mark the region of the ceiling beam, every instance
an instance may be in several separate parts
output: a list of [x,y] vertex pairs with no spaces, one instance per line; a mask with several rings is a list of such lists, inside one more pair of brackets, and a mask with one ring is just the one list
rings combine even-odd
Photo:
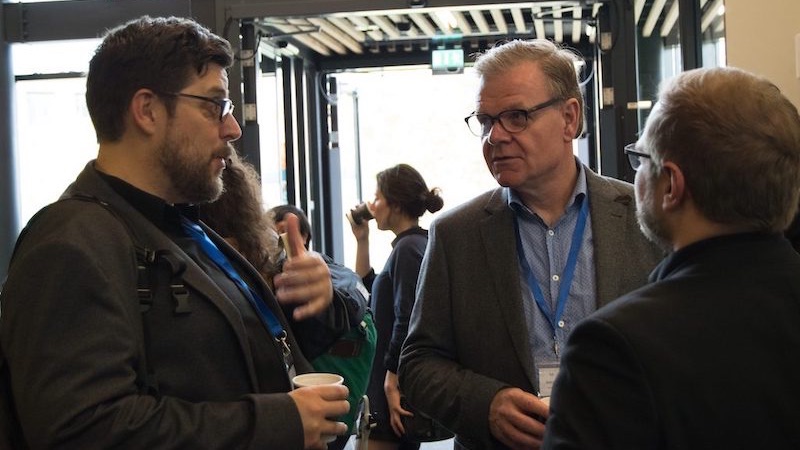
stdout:
[[723,4],[723,0],[714,0],[708,8],[703,12],[701,20],[701,31],[705,32],[708,27],[719,14],[719,10]]
[[643,27],[642,33],[643,37],[650,37],[656,25],[658,20],[662,13],[665,5],[666,0],[654,0],[650,10],[647,18]]
[[412,13],[408,15],[414,23],[423,33],[430,36],[435,34],[435,29],[428,20],[425,14],[419,13]]
[[382,41],[384,38],[383,32],[379,29],[380,28],[376,25],[371,24],[369,20],[362,16],[352,16],[347,19],[352,21],[355,25],[357,29],[364,31],[373,41]]
[[635,0],[634,5],[634,15],[635,23],[638,24],[645,4],[645,0]]
[[483,14],[483,12],[479,11],[470,11],[469,13],[473,21],[481,34],[489,34],[491,31],[487,22]]
[[559,43],[564,43],[563,23],[562,18],[563,8],[554,8],[551,13],[553,17],[554,40]]
[[328,16],[327,19],[328,21],[336,26],[351,37],[358,42],[362,43],[366,41],[366,35],[363,31],[359,30],[354,27],[352,22],[344,18]]
[[401,35],[395,24],[383,15],[375,15],[369,16],[369,20],[370,20],[375,24],[391,39],[396,39],[401,37]]
[[542,10],[540,6],[533,6],[531,9],[533,19],[533,23],[535,32],[535,37],[540,38],[545,38],[546,34],[543,19],[541,18]]
[[468,35],[473,34],[472,28],[462,12],[458,11],[454,11],[450,13],[455,17],[459,29],[464,36]]
[[508,27],[501,9],[493,9],[489,12],[494,22],[498,32],[502,34],[508,34]]
[[580,42],[581,36],[583,32],[582,15],[582,7],[574,7],[572,10],[573,19],[572,24],[572,42],[576,43]]
[[515,27],[516,33],[520,34],[524,33],[528,31],[525,22],[523,14],[520,8],[515,7],[510,9],[512,17],[513,22]]
[[[363,49],[359,41],[357,41],[327,20],[318,18],[308,18],[308,20],[311,24],[315,25],[324,33],[354,53],[362,53]],[[336,52],[344,55],[347,52]]]
[[677,1],[674,1],[668,11],[662,23],[660,34],[661,37],[665,37],[669,35],[676,23],[679,16],[679,6]]

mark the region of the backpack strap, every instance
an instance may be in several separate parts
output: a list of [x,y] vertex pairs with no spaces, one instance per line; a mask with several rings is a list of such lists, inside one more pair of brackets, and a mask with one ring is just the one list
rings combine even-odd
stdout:
[[[147,315],[153,305],[155,297],[154,291],[157,281],[157,274],[163,254],[169,252],[168,250],[154,250],[146,245],[142,245],[142,240],[124,216],[120,213],[109,203],[94,196],[81,193],[75,193],[62,197],[59,201],[77,200],[96,204],[101,206],[105,209],[124,226],[130,238],[136,254],[137,266],[137,296],[142,317],[142,328],[144,344],[143,361],[146,368],[145,372],[137,374],[141,380],[137,381],[142,392],[158,397],[158,384],[155,370],[147,356],[151,354],[152,342]],[[172,276],[171,286],[176,286],[173,289],[187,291],[181,282],[175,282],[176,277],[180,281],[180,275],[185,269],[185,262],[181,264],[169,264]]]
[[147,316],[154,303],[156,296],[156,288],[159,282],[158,275],[162,267],[166,267],[170,276],[169,288],[175,305],[174,314],[187,314],[191,312],[188,290],[184,284],[181,277],[186,268],[186,262],[173,252],[165,249],[153,251],[134,243],[137,257],[137,292],[142,320],[146,373],[141,374],[141,388],[151,395],[158,397],[158,384],[155,369],[147,357],[151,353],[152,345],[152,340]]
[[[125,227],[135,251],[137,264],[137,295],[142,318],[144,371],[138,371],[137,375],[140,392],[157,397],[159,393],[155,370],[147,356],[151,354],[152,342],[147,314],[154,304],[159,272],[165,267],[170,275],[169,287],[174,304],[174,314],[187,314],[191,312],[188,290],[182,280],[182,275],[186,268],[186,262],[182,257],[167,249],[154,250],[146,245],[123,215],[107,202],[90,195],[76,193],[64,197],[38,211],[28,222],[25,228],[20,232],[11,255],[10,264],[31,227],[53,204],[65,201],[74,200],[92,203],[102,206]],[[23,449],[27,448],[18,422],[11,392],[8,366],[0,351],[0,448]]]
[[155,277],[156,269],[165,266],[171,275],[169,286],[174,304],[174,314],[187,314],[191,312],[188,289],[183,283],[181,276],[186,269],[186,264],[183,258],[166,249],[151,251],[144,247],[136,246],[137,260],[137,293],[142,314],[148,312],[153,303],[154,293],[153,286],[157,285],[158,281]]

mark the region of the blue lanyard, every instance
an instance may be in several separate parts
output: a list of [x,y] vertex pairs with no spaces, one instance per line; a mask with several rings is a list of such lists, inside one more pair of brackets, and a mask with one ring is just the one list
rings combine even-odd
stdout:
[[576,200],[581,203],[578,217],[573,234],[569,252],[561,282],[558,295],[555,314],[553,314],[549,305],[545,298],[532,270],[525,256],[521,238],[518,218],[515,214],[514,222],[517,241],[517,250],[520,263],[530,289],[539,308],[546,318],[555,332],[562,317],[566,306],[567,300],[577,263],[577,257],[583,242],[583,236],[588,214],[588,201],[585,195]]
[[214,262],[239,288],[250,303],[257,311],[262,323],[275,339],[285,342],[286,332],[280,323],[278,319],[258,295],[238,274],[225,256],[207,235],[199,225],[182,216],[182,223],[184,231],[199,244],[202,249]]

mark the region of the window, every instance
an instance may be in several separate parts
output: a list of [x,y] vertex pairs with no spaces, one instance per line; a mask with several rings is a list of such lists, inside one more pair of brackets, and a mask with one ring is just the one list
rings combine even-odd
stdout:
[[[375,177],[378,172],[400,163],[407,163],[419,171],[430,188],[439,187],[444,201],[443,210],[433,215],[426,213],[420,220],[421,227],[428,228],[430,221],[443,211],[452,208],[497,185],[485,165],[480,140],[470,133],[462,119],[476,108],[474,98],[477,81],[474,72],[467,68],[464,74],[432,75],[430,67],[420,68],[405,68],[347,72],[336,74],[339,85],[338,94],[339,132],[342,168],[342,210],[347,212],[362,200],[372,200],[375,192]],[[371,261],[376,271],[380,271],[391,250],[391,241],[396,237],[389,231],[378,231],[372,221],[370,239]],[[346,219],[342,216],[344,233],[345,265],[355,267],[355,242]],[[357,180],[356,169],[360,163],[361,180]],[[356,156],[356,141],[360,150],[360,162]],[[359,181],[363,198],[358,197]]]
[[85,103],[85,73],[92,53],[100,40],[89,40],[15,44],[11,46],[13,71],[17,79],[14,92],[16,108],[16,161],[19,228],[23,226],[38,209],[56,200],[89,160],[96,156],[97,146],[94,132]]

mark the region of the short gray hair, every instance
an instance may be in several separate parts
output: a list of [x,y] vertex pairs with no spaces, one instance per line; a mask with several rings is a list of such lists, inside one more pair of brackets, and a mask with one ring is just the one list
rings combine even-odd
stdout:
[[482,53],[475,54],[475,60],[474,69],[481,78],[489,78],[501,75],[519,64],[525,62],[536,62],[548,79],[547,88],[552,96],[563,99],[575,98],[579,104],[579,125],[575,137],[579,137],[583,133],[584,121],[584,101],[580,86],[576,69],[576,63],[584,61],[579,53],[566,47],[560,46],[546,39],[537,39],[527,40],[516,39],[499,43],[492,48]]

